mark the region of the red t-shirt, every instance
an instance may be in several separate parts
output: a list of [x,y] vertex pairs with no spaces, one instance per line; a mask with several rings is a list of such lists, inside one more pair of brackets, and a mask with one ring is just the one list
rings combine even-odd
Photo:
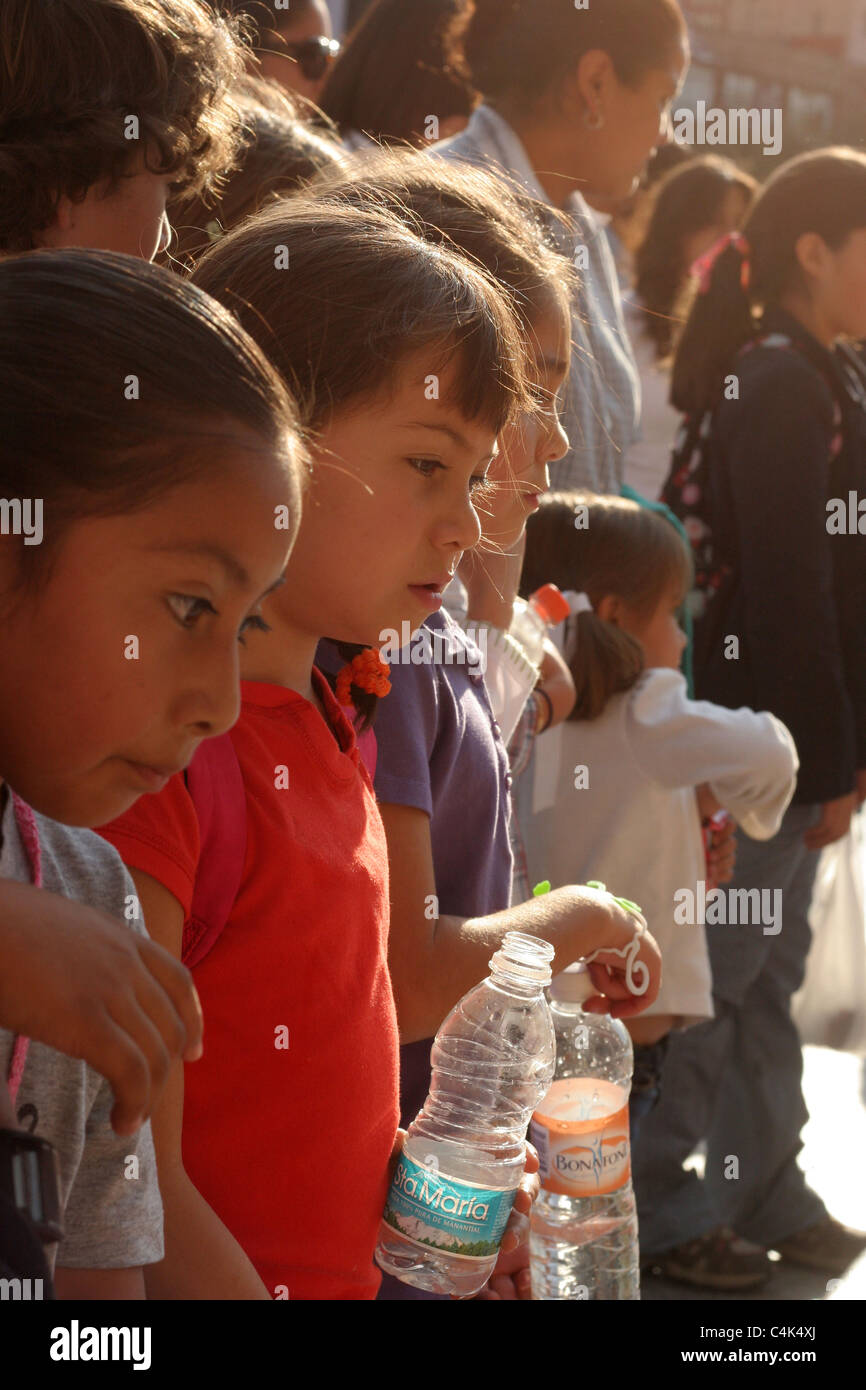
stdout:
[[[373,1299],[381,1279],[372,1258],[388,1187],[387,1166],[398,1124],[398,1031],[387,960],[389,905],[386,839],[368,774],[359,759],[353,731],[320,673],[314,671],[315,688],[329,714],[330,729],[312,703],[278,685],[242,681],[242,713],[231,734],[246,791],[247,851],[241,886],[225,930],[193,973],[204,1011],[204,1056],[186,1067],[182,1158],[189,1177],[246,1251],[272,1295],[300,1299]],[[125,815],[101,831],[131,867],[146,872],[168,888],[189,915],[199,854],[196,812],[181,773],[158,795],[144,795]]]

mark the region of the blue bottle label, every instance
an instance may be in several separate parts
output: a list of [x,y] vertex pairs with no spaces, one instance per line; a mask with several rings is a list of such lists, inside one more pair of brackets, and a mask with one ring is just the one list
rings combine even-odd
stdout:
[[405,1155],[400,1160],[391,1185],[383,1218],[386,1224],[404,1237],[417,1243],[430,1246],[450,1255],[471,1259],[488,1259],[497,1252],[518,1189],[492,1190],[449,1178],[430,1168],[424,1168]]

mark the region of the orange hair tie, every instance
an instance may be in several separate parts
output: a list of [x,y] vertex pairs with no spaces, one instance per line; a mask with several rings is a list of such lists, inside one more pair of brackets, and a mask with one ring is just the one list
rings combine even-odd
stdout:
[[370,647],[357,655],[338,673],[336,683],[336,697],[341,705],[346,706],[352,703],[351,686],[382,698],[391,692],[390,666],[382,659],[378,649]]

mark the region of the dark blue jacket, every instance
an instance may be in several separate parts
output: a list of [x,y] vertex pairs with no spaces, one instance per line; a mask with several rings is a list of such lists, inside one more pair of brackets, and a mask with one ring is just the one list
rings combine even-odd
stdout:
[[[714,411],[711,444],[711,493],[714,548],[731,571],[695,629],[696,694],[726,706],[768,710],[783,720],[795,737],[801,764],[795,801],[819,803],[840,797],[853,790],[855,769],[866,768],[866,534],[829,535],[827,501],[854,493],[866,501],[866,396],[859,400],[855,357],[828,351],[789,315],[776,309],[767,315],[761,332],[788,336],[794,347],[749,346],[732,367],[739,380],[739,400],[723,400]],[[739,636],[739,660],[725,657],[725,638]]]

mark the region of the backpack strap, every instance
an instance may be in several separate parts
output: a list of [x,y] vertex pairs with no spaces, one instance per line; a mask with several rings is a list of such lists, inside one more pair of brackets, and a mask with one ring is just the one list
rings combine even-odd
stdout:
[[245,792],[239,763],[230,736],[226,734],[203,741],[183,776],[195,808],[200,830],[200,856],[190,915],[183,929],[182,960],[189,969],[200,963],[212,948],[225,926],[239,891],[245,862],[247,834]]

